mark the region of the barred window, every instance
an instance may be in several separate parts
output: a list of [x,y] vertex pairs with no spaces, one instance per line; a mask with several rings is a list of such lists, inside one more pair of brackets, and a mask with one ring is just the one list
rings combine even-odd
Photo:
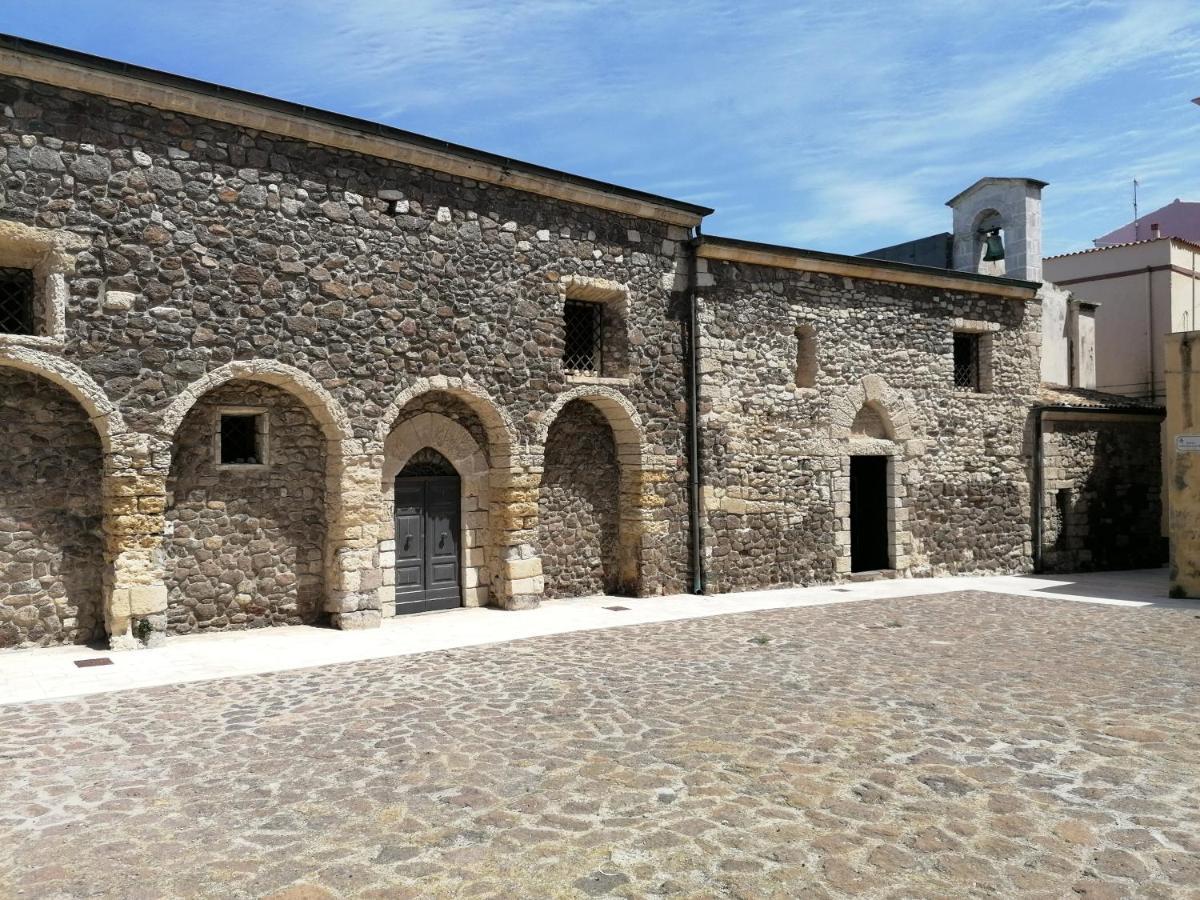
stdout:
[[33,273],[27,269],[8,267],[0,267],[0,333],[22,335],[34,335],[36,326],[34,311],[35,305],[35,284]]
[[219,460],[222,465],[261,465],[266,463],[262,437],[263,414],[222,414],[220,418],[220,446]]
[[954,387],[959,390],[975,392],[981,392],[980,345],[981,339],[979,334],[967,333],[955,333],[953,349],[954,355]]
[[571,372],[601,375],[603,360],[603,303],[569,300],[565,300],[564,313],[565,347],[563,362],[564,369]]

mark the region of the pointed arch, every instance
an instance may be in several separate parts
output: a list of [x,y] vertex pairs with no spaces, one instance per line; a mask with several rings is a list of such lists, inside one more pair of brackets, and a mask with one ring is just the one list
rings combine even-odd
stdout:
[[902,442],[911,441],[914,436],[913,425],[914,414],[910,403],[897,391],[890,387],[884,379],[876,375],[869,375],[832,402],[830,413],[830,437],[843,440],[854,438],[880,438],[880,435],[854,434],[856,422],[863,424],[859,417],[864,406],[880,418],[888,434],[884,439]]
[[[832,402],[830,413],[830,450],[838,459],[838,469],[834,471],[833,490],[849,499],[852,491],[853,458],[863,456],[886,457],[886,467],[888,560],[891,567],[902,572],[909,569],[913,544],[907,503],[897,502],[907,495],[911,459],[925,452],[924,442],[914,438],[915,411],[907,399],[878,375],[868,375]],[[852,535],[851,501],[844,504],[835,515],[836,552],[835,571],[847,575],[852,569],[851,551]]]
[[884,440],[894,440],[895,432],[886,409],[876,400],[866,400],[860,408],[851,426],[850,433],[852,438],[864,438]]

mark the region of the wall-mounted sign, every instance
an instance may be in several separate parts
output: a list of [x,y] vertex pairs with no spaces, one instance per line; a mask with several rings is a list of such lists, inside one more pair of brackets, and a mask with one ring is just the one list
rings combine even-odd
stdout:
[[1176,435],[1175,443],[1176,445],[1176,451],[1180,453],[1195,453],[1200,452],[1200,435],[1186,434]]

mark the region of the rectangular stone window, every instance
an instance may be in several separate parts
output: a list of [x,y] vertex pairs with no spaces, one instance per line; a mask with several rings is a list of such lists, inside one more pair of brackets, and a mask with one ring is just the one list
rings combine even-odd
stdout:
[[37,333],[36,308],[36,294],[34,273],[27,269],[11,267],[0,267],[0,333],[18,335],[33,335]]
[[217,437],[217,456],[220,466],[262,466],[267,464],[267,435],[266,431],[267,417],[262,411],[223,411],[220,415]]
[[954,386],[958,391],[980,392],[982,388],[981,365],[981,334],[957,332],[953,335],[954,369]]
[[567,299],[564,306],[564,329],[565,343],[563,366],[566,371],[574,373],[600,375],[603,369],[603,323],[604,303]]

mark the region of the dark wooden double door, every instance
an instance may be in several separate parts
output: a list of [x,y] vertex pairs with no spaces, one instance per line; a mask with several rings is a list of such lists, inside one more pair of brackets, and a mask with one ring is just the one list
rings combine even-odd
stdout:
[[408,476],[403,474],[395,482],[395,603],[397,615],[462,606],[460,551],[460,529],[461,489],[457,475]]

